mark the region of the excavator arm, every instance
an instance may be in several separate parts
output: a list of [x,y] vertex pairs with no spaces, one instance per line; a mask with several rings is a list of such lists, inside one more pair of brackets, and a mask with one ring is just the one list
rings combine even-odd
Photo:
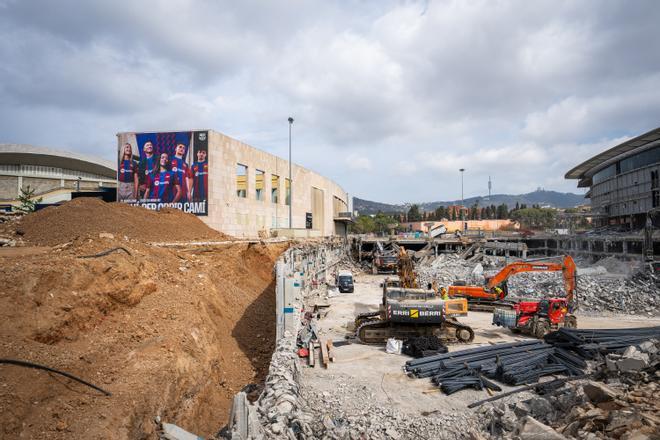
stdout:
[[515,262],[506,266],[490,279],[487,282],[483,287],[479,286],[449,286],[449,296],[462,296],[475,299],[498,300],[504,299],[507,292],[504,284],[508,278],[516,274],[524,272],[543,272],[562,271],[567,301],[570,305],[574,299],[576,287],[576,266],[571,256],[566,256],[562,263],[536,262]]

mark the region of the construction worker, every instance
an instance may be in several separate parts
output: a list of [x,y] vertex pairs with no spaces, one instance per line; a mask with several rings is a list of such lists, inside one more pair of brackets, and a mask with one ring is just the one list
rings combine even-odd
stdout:
[[494,290],[497,295],[499,299],[503,299],[504,297],[504,291],[498,286],[497,285],[494,289]]
[[449,300],[449,295],[448,297],[447,289],[444,287],[443,286],[440,290],[441,299],[444,300]]

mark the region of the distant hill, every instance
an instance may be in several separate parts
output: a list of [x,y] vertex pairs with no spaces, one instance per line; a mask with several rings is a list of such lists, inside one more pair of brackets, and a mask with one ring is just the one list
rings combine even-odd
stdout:
[[[521,204],[525,204],[529,207],[535,204],[559,208],[570,208],[578,205],[589,204],[589,199],[585,199],[583,195],[572,193],[563,193],[554,191],[539,190],[525,194],[518,195],[500,194],[491,195],[490,198],[481,196],[466,198],[464,202],[466,206],[471,206],[476,202],[481,206],[506,204],[510,209],[515,207],[516,203]],[[412,203],[400,204],[388,204],[370,201],[354,197],[353,200],[353,208],[361,214],[375,214],[379,212],[389,213],[406,212],[410,207]],[[417,203],[423,211],[432,211],[441,206],[457,205],[462,202],[459,200],[446,201],[428,202]]]

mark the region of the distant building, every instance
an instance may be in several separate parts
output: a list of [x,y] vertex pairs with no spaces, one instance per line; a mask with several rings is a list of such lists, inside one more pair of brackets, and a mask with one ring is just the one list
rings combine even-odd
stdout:
[[71,199],[72,192],[97,191],[116,188],[116,168],[113,162],[69,152],[61,151],[21,144],[0,144],[0,204],[17,205],[17,200],[22,188],[29,187],[35,191],[35,196],[42,198],[44,203],[55,203]]
[[581,163],[566,173],[565,179],[578,179],[578,188],[590,188],[585,197],[590,198],[593,220],[595,226],[614,225],[628,225],[634,228],[642,227],[645,223],[646,215],[650,209],[660,207],[660,127],[613,147]]

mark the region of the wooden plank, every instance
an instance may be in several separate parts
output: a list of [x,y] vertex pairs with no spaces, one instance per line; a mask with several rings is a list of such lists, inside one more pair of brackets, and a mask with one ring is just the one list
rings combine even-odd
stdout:
[[334,352],[334,348],[333,341],[330,339],[329,338],[326,342],[329,358],[330,361],[333,362],[335,361]]
[[323,341],[321,341],[321,351],[322,361],[324,365],[325,368],[328,368],[329,360],[328,355],[327,344]]

